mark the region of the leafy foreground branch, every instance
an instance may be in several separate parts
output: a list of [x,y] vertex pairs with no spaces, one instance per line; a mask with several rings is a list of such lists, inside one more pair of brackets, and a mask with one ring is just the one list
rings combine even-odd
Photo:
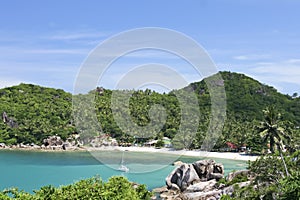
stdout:
[[61,199],[59,200],[80,199],[107,200],[143,200],[150,199],[153,194],[147,190],[145,185],[136,185],[128,181],[125,177],[119,176],[114,176],[109,179],[105,184],[100,178],[94,177],[89,179],[81,180],[71,185],[63,186],[57,188],[50,185],[42,187],[40,190],[34,191],[34,194],[30,194],[24,191],[20,191],[16,188],[5,190],[0,193],[0,199],[7,200],[15,199],[20,200],[54,200]]

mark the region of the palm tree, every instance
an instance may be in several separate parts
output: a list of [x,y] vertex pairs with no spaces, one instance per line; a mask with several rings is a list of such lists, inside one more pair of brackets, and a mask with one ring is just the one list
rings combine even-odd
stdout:
[[283,141],[290,138],[289,137],[285,132],[285,128],[281,127],[282,123],[281,118],[281,114],[277,112],[274,106],[270,106],[263,110],[264,116],[264,120],[259,128],[259,132],[263,139],[263,143],[265,143],[265,145],[268,141],[270,145],[270,150],[274,155],[275,151],[275,146],[276,146],[280,154],[281,158],[283,162],[287,177],[288,176],[289,176],[288,170],[282,154],[283,146]]

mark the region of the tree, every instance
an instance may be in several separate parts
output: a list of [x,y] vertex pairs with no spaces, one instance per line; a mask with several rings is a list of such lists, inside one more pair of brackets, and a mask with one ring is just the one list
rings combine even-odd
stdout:
[[262,140],[262,139],[259,134],[256,134],[255,132],[251,135],[250,135],[247,141],[247,145],[251,148],[251,154],[254,155],[259,155],[261,154],[263,149],[265,145],[263,145]]
[[299,95],[298,94],[296,91],[295,93],[293,93],[292,97],[295,98]]
[[158,133],[157,136],[157,143],[155,145],[156,148],[159,148],[164,147],[165,144],[163,140],[163,133]]
[[263,143],[265,143],[269,142],[270,148],[271,153],[274,154],[275,152],[275,147],[276,145],[279,152],[285,168],[286,173],[287,177],[289,174],[287,169],[286,164],[283,158],[282,152],[283,148],[283,143],[284,139],[288,139],[289,137],[285,132],[284,128],[280,125],[282,125],[281,118],[281,114],[277,112],[273,105],[263,110],[264,116],[264,120],[259,128],[259,132],[263,139]]

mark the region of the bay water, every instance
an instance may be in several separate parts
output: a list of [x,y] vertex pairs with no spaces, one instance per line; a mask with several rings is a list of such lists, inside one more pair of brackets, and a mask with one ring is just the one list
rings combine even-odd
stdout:
[[[49,185],[58,186],[70,184],[83,179],[95,176],[100,176],[105,182],[112,176],[118,175],[127,177],[131,181],[147,185],[147,188],[150,190],[154,188],[164,186],[167,175],[175,168],[172,164],[172,161],[179,160],[189,163],[206,158],[182,156],[156,153],[130,152],[123,153],[114,151],[88,152],[49,152],[9,150],[0,150],[0,190],[15,187],[31,193],[43,186]],[[233,170],[244,169],[247,167],[247,162],[223,159],[213,159],[223,164],[225,169],[225,175]],[[120,163],[122,157],[126,165],[130,169],[127,173],[117,170]]]

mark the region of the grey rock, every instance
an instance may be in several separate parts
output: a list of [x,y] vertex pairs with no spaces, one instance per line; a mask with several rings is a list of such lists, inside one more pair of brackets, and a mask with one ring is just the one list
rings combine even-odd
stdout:
[[217,181],[214,178],[213,180],[202,182],[197,183],[193,185],[190,185],[186,190],[186,192],[205,192],[210,191],[216,188]]
[[168,187],[169,188],[178,189],[182,191],[183,191],[192,183],[198,182],[200,180],[197,174],[197,173],[191,164],[182,164],[182,165],[174,169],[169,175],[166,179],[166,184]]
[[54,135],[56,136],[50,136],[47,138],[43,140],[44,145],[47,146],[59,146],[63,144],[63,140],[58,136]]
[[223,178],[224,174],[224,168],[222,164],[217,163],[216,164],[214,160],[201,160],[194,163],[193,164],[194,167],[201,181],[205,181],[215,179],[219,180],[219,179]]
[[240,188],[245,187],[250,185],[251,181],[247,181],[245,182],[237,183]]
[[211,191],[207,192],[199,192],[189,193],[185,193],[183,194],[184,198],[184,199],[193,200],[206,199],[204,200],[211,199],[216,199],[215,196],[217,196],[222,192],[220,191]]
[[218,180],[224,177],[224,169],[222,164],[215,163],[215,161],[211,160],[201,160],[191,164],[183,164],[174,169],[168,176],[166,179],[166,184],[170,190],[171,189],[172,189],[184,191],[191,185],[192,185],[201,181],[207,181],[215,179]]
[[176,161],[172,164],[175,166],[182,166],[180,165],[185,164],[181,161]]
[[2,115],[3,122],[8,125],[12,128],[17,128],[18,127],[18,123],[16,122],[11,118],[9,118],[6,112],[3,112]]
[[2,148],[6,148],[6,144],[4,143],[0,143],[0,147]]
[[152,191],[155,193],[161,193],[169,191],[168,190],[167,186],[163,186],[163,187],[153,189]]
[[248,176],[250,176],[250,170],[238,170],[240,171],[230,172],[227,177],[227,181],[231,181],[236,177],[239,175]]
[[213,196],[210,197],[206,200],[215,200],[218,199]]
[[234,190],[233,186],[227,186],[229,187],[225,187],[222,191],[223,194],[230,194],[231,192],[231,195],[234,191]]

